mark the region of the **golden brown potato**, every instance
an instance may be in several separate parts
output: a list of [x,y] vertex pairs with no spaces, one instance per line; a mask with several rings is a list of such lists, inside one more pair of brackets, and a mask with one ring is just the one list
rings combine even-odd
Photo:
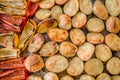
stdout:
[[114,80],[119,80],[120,79],[120,75],[115,75],[117,76],[111,76],[111,79]]
[[120,59],[116,57],[112,57],[106,64],[106,68],[109,73],[113,75],[115,75],[120,74]]
[[94,45],[87,42],[84,43],[80,46],[79,47],[77,53],[78,56],[81,60],[86,61],[88,60],[93,56],[95,49]]
[[70,0],[64,5],[63,9],[64,13],[70,16],[73,16],[78,12],[79,8],[79,4],[78,0]]
[[84,32],[83,34],[82,30],[78,29],[72,29],[70,32],[70,38],[73,43],[77,45],[80,45],[84,43],[86,38]]
[[101,19],[106,20],[108,18],[108,14],[106,9],[101,0],[96,0],[93,6],[93,13],[98,17]]
[[109,33],[105,38],[105,42],[112,50],[116,51],[120,51],[120,37],[113,33]]
[[82,74],[79,80],[95,80],[95,78],[94,77],[87,74],[83,74],[83,76]]
[[108,11],[111,16],[118,16],[120,12],[120,0],[105,0],[105,5]]
[[60,54],[61,54],[66,57],[71,57],[75,56],[75,55],[77,51],[77,46],[70,42],[66,41],[65,41],[61,43],[59,49]]
[[52,41],[45,43],[45,45],[43,45],[43,46],[39,52],[40,55],[46,57],[51,56],[57,53],[59,48],[58,44],[56,42]]
[[89,43],[96,44],[100,44],[104,42],[104,36],[100,33],[88,33],[87,36],[87,40]]
[[112,56],[112,53],[109,47],[104,44],[100,44],[96,46],[95,50],[95,54],[98,59],[104,62],[108,61]]
[[66,76],[63,76],[59,79],[62,80],[74,80],[74,78],[68,75],[64,75]]
[[68,60],[64,57],[60,55],[54,55],[50,57],[46,60],[45,65],[48,71],[55,72],[55,73],[59,73],[65,70],[68,66]]
[[101,19],[97,18],[93,18],[89,19],[86,26],[88,31],[93,32],[99,32],[103,31],[105,27],[104,24],[104,23]]
[[27,80],[41,80],[43,79],[39,76],[32,75],[28,76]]
[[107,73],[101,73],[101,74],[97,76],[96,80],[111,80],[110,74],[109,76]]
[[101,73],[103,72],[104,68],[103,63],[99,60],[95,58],[93,58],[91,59],[85,63],[85,65],[84,69],[87,74],[91,75],[96,76]]
[[42,57],[41,59],[40,55],[32,53],[32,54],[28,56],[25,60],[24,64],[26,69],[30,72],[36,72],[40,70],[44,67],[44,63]]
[[75,28],[80,28],[84,27],[85,23],[86,25],[87,19],[87,18],[85,14],[83,13],[79,13],[81,12],[77,13],[74,17],[73,15],[72,22],[72,26]]
[[37,33],[39,34],[35,34],[34,36],[30,41],[28,47],[28,51],[31,52],[37,52],[41,47],[44,43],[44,38],[41,34]]
[[91,0],[79,0],[80,8],[81,11],[87,15],[88,15],[92,13],[92,4]]
[[45,9],[50,9],[55,5],[55,1],[53,0],[41,0],[39,4],[39,7]]
[[59,80],[58,76],[56,76],[58,75],[52,72],[47,72],[43,77],[44,80]]
[[84,68],[84,64],[82,60],[78,57],[73,57],[69,63],[68,68],[67,66],[67,71],[69,75],[73,76],[77,76],[81,74],[82,73]]
[[58,19],[61,13],[62,15],[63,13],[62,8],[59,6],[58,5],[54,6],[51,10],[51,17],[57,20],[58,20]]
[[71,29],[71,20],[70,16],[69,16],[65,14],[61,14],[58,19],[58,26],[63,29],[67,30]]
[[35,17],[40,20],[43,20],[49,17],[51,14],[50,10],[46,9],[42,9],[38,10],[35,14]]
[[120,19],[117,17],[111,16],[107,19],[106,24],[106,29],[110,32],[114,33],[118,33],[120,30]]
[[29,1],[35,2],[39,2],[41,0],[31,0]]
[[53,29],[49,29],[47,32],[48,37],[52,40],[57,42],[61,42],[67,40],[68,38],[68,34],[67,30],[56,28],[51,28]]
[[51,28],[57,27],[57,21],[56,20],[52,18],[47,18],[49,19],[46,19],[40,22],[37,27],[37,32],[40,33],[45,33]]
[[65,4],[67,1],[70,1],[68,0],[55,0],[56,4],[61,5]]

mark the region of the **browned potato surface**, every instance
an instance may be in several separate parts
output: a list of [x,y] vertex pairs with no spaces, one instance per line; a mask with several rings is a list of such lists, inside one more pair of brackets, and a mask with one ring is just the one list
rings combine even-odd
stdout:
[[55,1],[58,5],[62,5],[66,3],[66,2],[70,0],[55,0]]
[[85,74],[81,75],[81,76],[79,80],[94,80],[96,79],[92,76]]
[[66,75],[62,77],[61,76],[60,80],[74,80],[74,78],[68,75]]
[[43,79],[46,80],[59,80],[58,76],[56,76],[58,75],[52,72],[48,72],[44,75]]
[[105,73],[101,73],[101,74],[97,76],[96,80],[111,80],[111,78],[109,74]]

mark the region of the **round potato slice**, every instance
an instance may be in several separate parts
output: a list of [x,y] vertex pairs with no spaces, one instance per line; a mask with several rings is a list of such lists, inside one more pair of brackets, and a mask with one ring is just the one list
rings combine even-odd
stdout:
[[87,15],[91,14],[92,12],[92,1],[90,0],[79,0],[80,8],[81,11]]
[[96,46],[95,53],[96,57],[100,60],[104,62],[108,61],[112,56],[112,53],[109,47],[104,44],[100,44]]
[[28,56],[25,60],[24,64],[26,69],[30,72],[35,72],[40,70],[44,67],[44,63],[42,57],[41,59],[40,55],[36,54],[32,54]]
[[56,4],[61,5],[65,4],[68,0],[55,0]]
[[103,72],[104,68],[103,63],[99,60],[95,58],[93,58],[91,59],[85,63],[85,68],[84,68],[86,73],[90,75],[96,76],[101,73]]
[[63,10],[65,14],[70,15],[68,16],[73,16],[78,12],[79,8],[79,4],[78,0],[69,0],[64,6]]
[[85,23],[86,25],[87,19],[87,18],[85,14],[83,13],[79,13],[81,12],[77,13],[74,17],[73,15],[72,22],[72,24],[74,28],[80,28],[84,27]]
[[104,23],[101,19],[97,18],[93,18],[89,19],[86,26],[88,31],[93,32],[99,32],[103,31],[105,27],[104,24]]
[[55,19],[51,18],[48,18],[44,20],[39,23],[37,27],[37,32],[40,33],[45,33],[51,28],[57,27],[57,21]]
[[62,8],[61,7],[56,5],[57,6],[54,6],[51,10],[51,17],[57,20],[58,20],[58,19],[61,13],[62,15],[63,13]]
[[93,6],[93,13],[98,17],[101,19],[106,20],[108,18],[108,14],[106,9],[104,5],[103,5],[101,0],[96,0]]
[[106,24],[106,29],[110,32],[114,33],[118,33],[120,30],[120,19],[117,17],[111,16],[107,19]]
[[58,75],[52,72],[49,72],[45,74],[43,78],[45,80],[59,80],[58,76],[56,76]]
[[71,20],[70,16],[69,16],[65,14],[61,14],[58,19],[58,26],[63,29],[67,30],[71,29]]
[[101,74],[97,76],[96,80],[111,80],[110,74],[109,76],[107,73],[101,73]]
[[105,42],[112,50],[116,51],[120,51],[120,37],[113,33],[109,33],[105,38]]
[[119,80],[120,79],[120,75],[116,76],[112,76],[111,79],[114,80]]
[[27,80],[41,80],[43,79],[39,76],[32,75],[28,76]]
[[94,45],[87,42],[84,43],[80,46],[79,47],[77,53],[78,56],[81,60],[86,61],[90,59],[94,53],[95,49]]
[[95,78],[94,77],[87,74],[83,74],[80,78],[79,80],[95,80]]
[[60,80],[74,80],[74,78],[68,75],[66,75],[62,77],[61,76]]
[[78,29],[72,29],[70,32],[70,38],[73,43],[77,45],[80,45],[84,43],[86,38],[84,32],[83,34],[82,30]]
[[112,57],[108,62],[107,61],[106,68],[110,74],[115,75],[120,74],[120,59],[116,57]]
[[39,7],[45,9],[51,9],[55,4],[55,0],[41,0],[39,4]]
[[45,43],[45,45],[43,45],[43,46],[39,52],[41,56],[42,56],[46,57],[51,56],[57,53],[59,48],[58,44],[56,42],[52,41]]
[[72,76],[76,76],[80,75],[83,71],[84,67],[84,64],[82,60],[78,57],[73,57],[69,63],[67,70],[68,74]]
[[57,42],[61,42],[67,40],[69,35],[68,34],[67,30],[56,28],[51,28],[53,29],[49,29],[47,32],[48,37],[52,40]]
[[37,52],[41,47],[44,43],[44,37],[40,34],[39,33],[35,34],[35,35],[31,40],[29,43],[28,47],[28,51],[31,52]]
[[48,71],[55,72],[55,73],[59,73],[65,70],[68,66],[68,60],[64,57],[60,55],[55,55],[50,57],[46,60],[45,65]]
[[66,57],[72,57],[76,54],[77,50],[77,46],[70,42],[66,41],[65,41],[61,43],[60,46],[59,50],[60,54],[61,54]]
[[49,17],[51,13],[51,11],[47,9],[42,9],[38,10],[35,14],[35,17],[40,20],[43,20]]
[[89,43],[96,44],[100,44],[104,42],[104,36],[100,33],[88,33],[87,36],[87,40]]
[[105,5],[108,11],[111,16],[118,16],[120,12],[120,0],[105,0]]

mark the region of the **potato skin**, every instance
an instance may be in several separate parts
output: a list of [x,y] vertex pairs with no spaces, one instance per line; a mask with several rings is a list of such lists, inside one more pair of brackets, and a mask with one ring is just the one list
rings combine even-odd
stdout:
[[84,43],[86,38],[84,32],[83,34],[82,30],[78,29],[74,29],[70,30],[70,38],[73,43],[77,45],[80,45]]
[[100,33],[88,33],[87,36],[87,41],[92,44],[100,44],[104,42],[104,36]]
[[77,53],[78,56],[81,60],[86,61],[87,61],[93,56],[95,49],[94,45],[90,43],[86,42],[84,43],[80,46],[79,47]]
[[116,51],[120,51],[120,37],[113,33],[109,33],[105,38],[105,44],[106,44],[112,49],[110,50]]
[[49,29],[47,32],[48,37],[53,41],[60,42],[67,40],[69,35],[68,36],[68,31],[63,29],[55,28],[51,28],[53,29]]
[[43,77],[44,80],[59,80],[58,76],[56,76],[58,75],[52,72],[47,72]]

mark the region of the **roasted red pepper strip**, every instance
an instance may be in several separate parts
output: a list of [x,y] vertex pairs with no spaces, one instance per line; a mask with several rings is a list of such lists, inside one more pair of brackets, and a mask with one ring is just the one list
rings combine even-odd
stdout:
[[28,1],[28,3],[26,9],[26,17],[32,17],[35,13],[37,10],[38,6],[38,2],[33,2],[29,0]]
[[18,59],[12,59],[4,61],[1,61],[0,64],[0,69],[12,69],[24,67],[24,58],[20,58]]
[[27,22],[27,18],[25,17],[22,18],[22,24],[21,22],[20,27],[21,31],[22,31]]
[[[0,73],[0,80],[26,80],[26,79],[28,76],[28,71],[24,68],[21,68],[12,70],[5,71]],[[3,74],[4,74],[4,75],[3,76]]]

